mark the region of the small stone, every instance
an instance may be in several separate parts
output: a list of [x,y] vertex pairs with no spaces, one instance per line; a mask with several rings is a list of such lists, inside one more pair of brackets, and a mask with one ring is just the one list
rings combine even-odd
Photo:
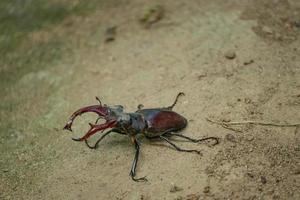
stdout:
[[265,176],[261,176],[261,182],[262,184],[266,184],[267,182],[267,180]]
[[267,26],[263,26],[262,29],[262,31],[268,34],[272,34],[273,32],[271,28]]
[[298,28],[300,28],[300,21],[297,21],[293,23],[294,26]]
[[253,141],[254,140],[254,136],[252,135],[248,135],[246,138],[247,141]]
[[183,200],[183,197],[181,196],[179,196],[174,199],[175,200]]
[[246,175],[251,178],[254,178],[254,175],[252,173],[248,172],[247,171]]
[[199,80],[203,79],[203,78],[207,77],[207,74],[200,74],[202,75],[198,75],[197,78]]
[[180,187],[173,183],[171,183],[170,193],[171,192],[172,193],[183,190],[184,189]]
[[199,200],[200,199],[200,195],[198,194],[189,194],[191,195],[187,195],[185,199],[188,200]]
[[227,140],[231,142],[236,142],[236,140],[235,136],[231,134],[228,134],[225,136],[226,140]]
[[111,26],[113,27],[108,27],[105,31],[105,37],[104,35],[105,39],[105,42],[110,42],[115,40],[116,35],[116,31],[117,27],[115,26]]
[[236,53],[232,50],[227,51],[225,54],[224,54],[227,59],[234,59],[236,57]]
[[246,65],[252,64],[254,61],[253,59],[248,59],[246,60],[245,60],[243,64]]
[[245,98],[244,101],[246,104],[249,104],[253,101],[249,98]]
[[144,25],[145,28],[149,28],[154,24],[160,21],[164,17],[165,11],[164,7],[161,5],[156,5],[154,6],[149,8],[144,12],[143,16],[139,19],[140,23]]
[[210,186],[206,186],[206,188],[205,186],[203,192],[205,193],[209,193],[210,191]]

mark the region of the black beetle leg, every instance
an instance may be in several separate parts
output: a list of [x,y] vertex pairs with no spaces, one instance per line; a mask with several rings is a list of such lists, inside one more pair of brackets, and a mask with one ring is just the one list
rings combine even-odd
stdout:
[[219,144],[219,139],[215,137],[209,137],[198,139],[194,139],[187,136],[181,134],[173,133],[169,132],[168,134],[171,136],[175,136],[183,138],[195,143],[197,143],[203,141],[209,140],[213,140],[215,141],[214,144],[211,144],[214,146],[218,144]]
[[177,93],[179,94],[177,95],[175,100],[173,104],[170,106],[166,107],[166,109],[171,110],[172,110],[175,105],[176,105],[177,101],[180,96],[185,95],[183,92],[179,92],[181,93]]
[[133,181],[139,182],[143,182],[147,181],[146,177],[136,178],[135,179],[136,173],[136,169],[138,161],[139,156],[139,152],[140,148],[137,140],[134,137],[134,141],[133,141],[135,146],[135,150],[136,150],[134,159],[132,165],[130,173],[130,175]]
[[112,132],[113,132],[113,130],[109,130],[109,131],[103,134],[97,141],[94,146],[89,145],[87,140],[85,140],[86,145],[91,149],[96,149],[98,146],[99,142],[103,139],[105,138],[103,137],[105,137]]
[[102,118],[98,117],[95,122],[95,124],[99,123],[97,122]]
[[102,106],[102,104],[100,98],[96,96],[97,97],[95,97],[97,101],[98,101],[100,106]]
[[198,154],[201,154],[201,152],[197,150],[183,149],[179,147],[173,143],[167,138],[161,135],[159,137],[174,147],[177,151],[186,152],[194,152]]
[[145,106],[142,104],[140,104],[137,106],[138,110],[140,110]]

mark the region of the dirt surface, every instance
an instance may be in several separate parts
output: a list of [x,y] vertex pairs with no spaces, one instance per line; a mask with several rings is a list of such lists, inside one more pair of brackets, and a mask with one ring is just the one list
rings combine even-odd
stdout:
[[[300,199],[300,128],[248,125],[232,126],[230,130],[209,122],[205,118],[222,121],[241,121],[250,120],[280,124],[300,124],[300,2],[296,0],[262,0],[245,1],[201,0],[181,1],[113,0],[102,1],[87,12],[73,11],[46,25],[19,35],[18,46],[1,59],[0,148],[0,199],[65,199],[170,200],[223,199]],[[141,137],[141,155],[136,175],[147,176],[149,182],[137,183],[130,179],[129,172],[134,154],[134,148],[128,137],[113,134],[105,139],[97,150],[90,150],[82,143],[73,142],[70,138],[85,134],[89,123],[95,121],[96,115],[85,115],[76,120],[73,134],[61,130],[71,113],[80,107],[97,103],[93,97],[99,96],[103,103],[110,105],[122,104],[129,113],[135,111],[140,103],[148,107],[170,106],[179,91],[186,93],[179,101],[174,110],[187,118],[190,122],[183,134],[196,138],[213,136],[221,138],[220,144],[213,147],[208,144],[193,144],[179,141],[175,142],[182,147],[200,149],[204,155],[177,152],[162,142],[151,142]],[[106,29],[115,27],[112,40],[107,40]],[[75,6],[81,1],[65,0],[64,5]],[[100,134],[89,140],[94,142]],[[60,1],[51,0],[53,4]],[[161,10],[155,11],[158,5]]]

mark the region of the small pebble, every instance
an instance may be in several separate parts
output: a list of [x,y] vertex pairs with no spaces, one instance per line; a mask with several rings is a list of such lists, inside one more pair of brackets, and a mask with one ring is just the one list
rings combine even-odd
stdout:
[[225,57],[228,59],[234,59],[236,57],[236,53],[232,50],[230,50],[225,53]]
[[246,175],[251,178],[254,178],[254,175],[252,173],[248,172],[247,171]]
[[175,200],[183,200],[183,197],[181,196],[179,196],[174,199]]
[[198,75],[197,78],[199,80],[203,79],[203,78],[207,77],[207,74],[200,74],[202,75]]
[[116,35],[116,31],[117,27],[115,26],[114,26],[107,28],[105,31],[105,42],[110,42],[115,40]]
[[185,200],[199,200],[200,196],[199,194],[189,194],[191,195],[187,195],[185,198]]
[[250,135],[246,137],[246,140],[249,141],[253,141],[254,140],[254,136]]
[[171,183],[170,193],[171,192],[172,193],[183,190],[184,189],[180,187],[173,183]]
[[245,98],[244,101],[246,104],[249,104],[253,101],[249,98]]
[[262,31],[268,34],[272,34],[273,32],[271,28],[267,26],[263,26],[262,29]]
[[227,140],[231,142],[236,142],[236,140],[235,136],[231,134],[228,134],[225,136],[226,140]]
[[205,186],[203,192],[205,193],[209,193],[210,191],[210,186],[206,186],[206,188]]
[[142,17],[139,19],[140,23],[144,25],[145,28],[149,28],[154,24],[158,22],[164,17],[165,11],[164,7],[161,5],[157,5],[152,7],[151,7],[146,10]]
[[300,28],[300,21],[297,21],[293,23],[294,26],[298,28]]
[[254,61],[253,59],[248,59],[246,60],[245,60],[243,64],[246,65],[252,64]]
[[279,179],[276,179],[275,182],[278,183],[282,180]]
[[267,180],[265,176],[261,176],[261,182],[262,184],[266,184],[267,182]]

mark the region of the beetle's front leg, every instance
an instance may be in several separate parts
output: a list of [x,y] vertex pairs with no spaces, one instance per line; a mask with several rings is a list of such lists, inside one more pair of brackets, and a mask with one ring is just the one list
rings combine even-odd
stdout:
[[88,148],[92,149],[96,149],[98,146],[98,145],[100,142],[101,141],[108,135],[112,132],[113,132],[113,128],[112,130],[110,130],[100,137],[100,140],[99,138],[93,146],[91,146],[88,142],[86,138],[85,141],[85,142],[88,147]]
[[138,161],[140,148],[139,145],[138,141],[135,139],[137,138],[131,137],[131,139],[135,146],[135,150],[136,150],[134,159],[132,165],[130,173],[130,175],[133,181],[139,182],[143,182],[147,181],[146,177],[136,178],[135,179],[136,173],[136,169]]

